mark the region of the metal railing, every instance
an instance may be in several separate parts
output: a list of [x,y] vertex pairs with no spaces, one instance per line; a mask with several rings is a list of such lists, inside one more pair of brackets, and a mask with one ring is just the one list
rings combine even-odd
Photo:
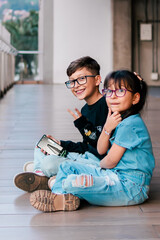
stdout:
[[0,97],[2,97],[6,92],[14,83],[15,63],[15,57],[18,53],[18,51],[9,43],[0,35]]

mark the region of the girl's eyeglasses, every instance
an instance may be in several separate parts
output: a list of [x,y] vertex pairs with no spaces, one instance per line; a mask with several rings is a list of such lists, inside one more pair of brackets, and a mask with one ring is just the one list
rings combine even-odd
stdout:
[[131,92],[133,92],[124,88],[122,89],[118,89],[114,90],[108,89],[102,89],[102,92],[103,96],[107,97],[111,97],[113,95],[113,91],[117,97],[121,97],[125,96],[125,95],[127,91]]
[[67,81],[65,83],[68,89],[69,88],[70,89],[74,87],[75,86],[75,82],[76,82],[80,85],[82,85],[86,83],[87,81],[87,77],[96,77],[96,75],[85,75],[87,76],[82,76],[76,79]]

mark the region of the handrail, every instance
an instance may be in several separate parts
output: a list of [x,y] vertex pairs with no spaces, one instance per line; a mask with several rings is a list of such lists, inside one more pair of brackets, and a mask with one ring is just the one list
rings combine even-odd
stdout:
[[25,50],[22,50],[18,51],[18,54],[42,54],[42,52],[37,50],[36,52],[36,50],[32,51]]
[[15,56],[18,54],[18,51],[9,43],[1,36],[0,37],[0,51],[4,51],[3,52],[11,54]]
[[18,51],[9,43],[1,36],[0,37],[0,98],[3,97],[6,92],[13,86],[14,82],[15,62],[15,57],[18,53]]

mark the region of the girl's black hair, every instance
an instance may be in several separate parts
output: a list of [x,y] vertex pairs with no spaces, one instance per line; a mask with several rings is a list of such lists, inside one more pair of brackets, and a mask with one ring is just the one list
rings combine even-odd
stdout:
[[139,113],[143,108],[146,100],[148,89],[147,84],[138,76],[134,74],[134,73],[127,70],[117,70],[119,71],[114,71],[108,74],[105,79],[104,82],[104,87],[105,89],[109,87],[110,81],[113,81],[117,87],[121,88],[121,84],[123,83],[125,88],[132,91],[134,93],[132,94],[139,93],[140,95],[140,99],[138,103],[134,105],[130,106],[132,107],[126,111],[122,116],[123,119],[135,114]]

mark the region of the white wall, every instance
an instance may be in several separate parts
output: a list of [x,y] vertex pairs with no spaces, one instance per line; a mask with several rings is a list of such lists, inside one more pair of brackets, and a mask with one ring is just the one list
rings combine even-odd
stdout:
[[5,27],[0,23],[0,37],[8,43],[10,44],[11,35]]
[[66,70],[70,62],[80,57],[89,55],[97,60],[101,66],[101,74],[103,79],[108,72],[112,70],[113,67],[112,62],[112,57],[113,53],[112,48],[112,11],[111,0],[54,0],[53,9],[53,83],[63,83],[67,79]]
[[38,49],[40,53],[39,52],[38,59],[38,79],[40,80],[44,80],[43,77],[43,68],[44,64],[43,59],[44,55],[43,57],[44,48],[43,50],[44,44],[44,31],[43,27],[44,28],[43,20],[44,10],[43,12],[44,8],[44,2],[40,0],[39,1],[39,21],[38,25],[39,23],[38,36]]
[[39,40],[38,38],[39,46],[39,52],[40,50],[39,59],[39,70],[38,68],[39,74],[39,80],[43,80],[46,83],[52,84],[53,82],[53,2],[54,4],[53,0],[39,0],[39,8],[40,6],[39,15]]

